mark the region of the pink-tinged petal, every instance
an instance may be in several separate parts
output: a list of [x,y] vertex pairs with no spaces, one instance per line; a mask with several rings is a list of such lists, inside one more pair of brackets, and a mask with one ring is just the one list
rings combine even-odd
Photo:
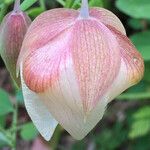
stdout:
[[104,94],[109,87],[112,83],[118,73],[120,66],[120,53],[118,43],[117,43],[115,38],[111,32],[101,23],[94,20],[80,20],[74,25],[74,29],[72,45],[72,54],[76,76],[78,80],[79,87],[85,113],[92,110],[95,107],[99,100]]
[[118,48],[118,44],[115,38],[112,34],[104,25],[100,23],[95,20],[77,20],[74,25],[67,29],[62,32],[42,47],[30,52],[27,56],[23,64],[23,75],[26,83],[29,88],[33,91],[37,92],[51,113],[56,119],[73,137],[77,139],[81,139],[87,135],[89,131],[93,129],[94,127],[103,116],[106,105],[107,105],[108,97],[104,96],[105,92],[107,92],[107,88],[112,84],[115,78],[118,73],[120,66],[120,52]]
[[70,56],[69,42],[70,40],[72,28],[71,28],[64,31],[59,35],[56,37],[51,41],[42,47],[33,51],[30,52],[27,56],[24,62],[24,66],[23,70],[24,78],[28,87],[32,90],[38,93],[41,93],[45,91],[49,88],[53,86],[54,83],[58,80],[61,73],[60,66],[65,64],[67,60]]
[[[89,18],[87,11],[83,11],[79,17],[79,13],[80,12],[66,9],[58,9],[46,12],[38,17],[32,24],[23,43],[22,50],[20,57],[23,62],[23,77],[26,86],[30,92],[37,93],[38,98],[42,99],[42,103],[60,124],[76,139],[81,139],[87,135],[101,119],[108,103],[110,101],[120,93],[140,79],[142,72],[139,71],[141,66],[143,66],[141,59],[130,42],[125,35],[124,29],[118,18],[105,10],[99,10],[91,9],[91,14]],[[108,17],[105,21],[104,15],[108,15]],[[139,59],[139,65],[134,65],[137,64],[137,59]],[[88,10],[86,6],[84,10]],[[110,18],[110,21],[106,20]],[[134,59],[130,59],[133,58],[134,53]]]
[[73,66],[73,62],[71,58],[71,57],[69,58],[65,64],[60,66],[61,70],[60,78],[53,85],[53,87],[48,89],[48,90],[43,93],[39,94],[39,95],[43,100],[43,101],[51,113],[63,128],[71,134],[74,138],[79,140],[83,138],[88,134],[90,130],[92,130],[102,117],[104,113],[106,105],[107,105],[107,98],[104,99],[103,96],[100,100],[95,108],[85,116],[85,113],[84,113],[81,99],[77,81],[75,72]]
[[18,68],[17,72],[19,72],[19,65],[22,60],[28,55],[28,52],[34,51],[42,47],[51,41],[57,36],[62,33],[65,29],[70,28],[77,18],[79,14],[79,12],[75,10],[60,8],[62,9],[55,9],[47,11],[43,13],[34,20],[29,29],[28,32],[27,36],[25,38],[20,55],[18,60],[17,67]]
[[107,25],[111,26],[115,28],[121,32],[122,32],[122,34],[126,35],[126,33],[125,29],[123,25],[117,16],[108,10],[107,10],[103,8],[98,8],[94,7],[96,8],[91,8],[90,11],[90,16],[95,18],[97,19],[102,23],[106,25]]
[[141,55],[136,49],[135,47],[128,38],[128,37],[124,35],[120,32],[115,29],[115,28],[108,26],[108,27],[114,35],[115,35],[120,47],[120,50],[122,59],[126,65],[127,71],[126,75],[127,81],[125,81],[129,83],[129,86],[131,86],[137,83],[142,79],[144,72],[144,63],[143,59]]
[[22,63],[21,65],[20,71],[21,77],[22,89],[24,98],[25,106],[28,112],[28,113],[32,120],[35,125],[40,133],[47,141],[50,140],[56,127],[58,123],[53,117],[37,94],[30,90],[26,85],[23,78],[22,71]]
[[108,100],[107,101],[109,102],[113,100],[113,99],[119,95],[124,91],[131,86],[131,85],[128,80],[128,72],[127,67],[124,61],[123,60],[122,58],[121,63],[121,64],[119,72],[114,81],[111,85],[107,90],[106,95],[105,93],[104,97],[107,97]]

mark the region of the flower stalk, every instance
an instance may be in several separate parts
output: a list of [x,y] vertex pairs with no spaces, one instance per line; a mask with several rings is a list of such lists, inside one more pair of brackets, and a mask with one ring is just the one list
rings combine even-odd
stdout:
[[89,18],[89,11],[88,0],[82,0],[81,8],[80,13],[80,17],[83,18],[87,18],[85,19]]
[[15,0],[14,9],[13,11],[17,13],[21,11],[20,4],[20,0]]

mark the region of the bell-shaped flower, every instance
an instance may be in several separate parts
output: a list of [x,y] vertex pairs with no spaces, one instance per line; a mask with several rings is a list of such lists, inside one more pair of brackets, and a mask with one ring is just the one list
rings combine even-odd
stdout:
[[65,9],[54,9],[44,12],[33,21],[25,37],[18,62],[18,69],[20,68],[22,87],[26,107],[29,114],[35,125],[39,131],[46,140],[50,139],[58,123],[76,139],[82,139],[92,130],[101,119],[108,103],[129,87],[140,81],[143,75],[144,66],[142,57],[128,38],[127,38],[124,27],[118,18],[114,14],[107,10],[102,8],[93,8],[89,9],[87,0],[83,0],[81,10]]
[[6,15],[3,20],[1,25],[0,32],[0,52],[2,59],[3,59],[6,66],[11,75],[11,77],[15,80],[19,87],[20,83],[20,79],[16,77],[16,67],[17,61],[24,37],[27,30],[31,22],[30,18],[23,12],[21,11],[20,6],[20,0],[16,0],[15,3],[13,11]]

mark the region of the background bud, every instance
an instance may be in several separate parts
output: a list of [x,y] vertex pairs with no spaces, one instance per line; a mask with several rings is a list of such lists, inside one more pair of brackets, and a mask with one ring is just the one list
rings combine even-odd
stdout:
[[20,9],[20,1],[16,0],[14,8],[14,10],[5,16],[2,22],[0,30],[0,50],[1,56],[9,72],[10,72],[11,76],[16,82],[19,87],[20,84],[20,79],[16,77],[16,64],[18,57],[22,44],[25,34],[31,22],[30,18],[23,12]]

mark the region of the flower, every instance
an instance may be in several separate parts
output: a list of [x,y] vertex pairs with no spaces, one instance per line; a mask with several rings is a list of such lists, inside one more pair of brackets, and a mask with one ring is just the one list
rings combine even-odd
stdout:
[[129,87],[140,81],[143,75],[144,67],[143,60],[141,56],[129,39],[127,38],[125,30],[121,22],[114,14],[107,10],[102,8],[88,8],[87,0],[83,0],[81,10],[65,9],[53,9],[43,13],[35,19],[29,28],[24,40],[18,62],[18,67],[20,71],[22,83],[22,88],[26,107],[29,114],[35,125],[41,134],[46,140],[50,139],[58,123],[63,126],[65,130],[69,132],[74,138],[79,140],[85,137],[95,126],[101,119],[108,103]]
[[16,77],[16,67],[17,61],[24,37],[27,30],[27,29],[31,23],[31,21],[29,17],[23,12],[20,9],[20,2],[21,1],[17,0],[15,1],[15,5],[13,11],[6,15],[3,20],[1,25],[0,32],[0,52],[2,59],[3,59],[6,66],[12,77],[17,84],[20,85],[20,79]]

